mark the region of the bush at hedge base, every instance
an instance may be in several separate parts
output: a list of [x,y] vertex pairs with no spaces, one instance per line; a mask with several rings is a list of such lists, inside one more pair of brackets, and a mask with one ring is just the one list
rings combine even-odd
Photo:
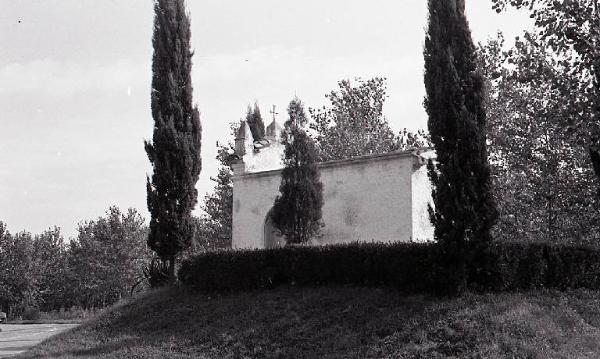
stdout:
[[203,254],[183,262],[179,272],[179,277],[182,282],[203,291],[231,292],[273,287],[283,285],[315,286],[332,285],[394,286],[407,292],[427,292],[432,290],[431,283],[436,266],[434,260],[434,244],[411,244],[407,243],[389,244],[377,244],[353,243],[354,244],[323,246],[291,246],[282,248],[261,250],[222,251]]
[[468,278],[469,288],[480,291],[513,291],[539,288],[570,289],[579,288],[600,289],[600,248],[588,246],[579,246],[539,243],[529,243],[511,242],[507,243],[493,242],[480,257],[475,266],[471,262],[470,273],[475,273],[484,266],[486,270]]
[[41,315],[39,308],[35,307],[26,307],[22,315],[22,319],[25,320],[32,321],[36,321],[40,319],[40,315]]
[[511,291],[545,287],[561,289],[584,287],[594,289],[600,289],[600,249],[592,247],[524,243],[505,243],[493,242],[487,247],[466,249],[463,262],[446,254],[446,249],[434,243],[358,243],[324,246],[295,246],[263,250],[233,250],[205,253],[184,261],[179,271],[179,277],[182,282],[201,291],[226,293],[276,287],[282,285],[315,286],[346,285],[392,287],[406,293],[450,294],[462,292],[460,285],[475,291]]

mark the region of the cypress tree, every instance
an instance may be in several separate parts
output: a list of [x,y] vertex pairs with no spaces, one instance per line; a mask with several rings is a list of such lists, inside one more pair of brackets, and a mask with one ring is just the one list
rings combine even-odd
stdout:
[[435,228],[434,235],[436,240],[442,244],[451,265],[456,266],[453,270],[455,276],[449,284],[459,291],[464,288],[466,277],[467,244],[471,242],[471,248],[490,241],[490,231],[496,217],[496,213],[490,190],[490,173],[487,159],[485,130],[486,116],[483,105],[483,79],[476,69],[475,50],[466,18],[464,0],[428,0],[429,14],[428,27],[424,50],[426,98],[424,103],[428,116],[428,125],[431,139],[437,154],[437,164],[429,163],[429,174],[433,187],[432,195],[435,208],[430,208],[431,220]]
[[251,131],[252,136],[254,141],[258,141],[264,139],[265,133],[265,126],[257,103],[255,102],[253,110],[249,104],[247,112],[246,119]]
[[274,224],[281,234],[285,236],[287,244],[305,243],[318,234],[321,227],[322,207],[323,203],[322,190],[323,186],[320,180],[320,173],[316,163],[316,151],[313,141],[301,127],[307,122],[302,102],[296,98],[290,102],[288,109],[289,119],[285,124],[282,133],[282,143],[285,147],[284,154],[284,165],[280,187],[280,193],[275,200],[271,215]]
[[151,215],[148,245],[168,267],[169,281],[175,281],[175,261],[178,254],[189,246],[193,237],[194,227],[191,212],[197,202],[197,191],[195,187],[201,168],[200,148],[201,144],[201,127],[198,109],[193,105],[191,76],[192,54],[190,47],[190,21],[185,9],[184,0],[156,0],[154,4],[155,16],[154,22],[153,41],[151,108],[154,123],[153,140],[145,143],[146,152],[153,167],[152,179],[147,178],[147,204]]

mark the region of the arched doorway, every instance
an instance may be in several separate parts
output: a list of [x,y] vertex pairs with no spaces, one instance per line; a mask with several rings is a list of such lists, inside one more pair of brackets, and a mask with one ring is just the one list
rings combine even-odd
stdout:
[[265,219],[264,226],[264,232],[263,239],[265,248],[272,248],[283,247],[285,244],[285,238],[279,235],[272,221],[271,216],[271,211],[269,211]]

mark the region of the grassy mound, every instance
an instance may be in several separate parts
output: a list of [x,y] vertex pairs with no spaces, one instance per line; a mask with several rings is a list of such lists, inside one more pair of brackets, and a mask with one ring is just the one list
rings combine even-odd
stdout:
[[511,294],[468,295],[458,299],[439,299],[422,296],[404,296],[393,290],[364,288],[284,288],[268,291],[255,292],[219,297],[208,297],[179,287],[152,292],[130,303],[116,307],[98,318],[75,329],[53,337],[18,358],[78,358],[93,357],[116,358],[414,358],[478,357],[493,358],[517,357],[540,358],[600,358],[600,292],[581,290],[566,293],[545,291]]

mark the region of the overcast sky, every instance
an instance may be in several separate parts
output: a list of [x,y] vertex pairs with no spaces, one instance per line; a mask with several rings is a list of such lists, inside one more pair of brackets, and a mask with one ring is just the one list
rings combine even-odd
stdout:
[[[150,170],[142,140],[151,138],[150,94],[153,8],[151,0],[0,0],[0,184],[0,219],[14,232],[25,230],[37,233],[57,224],[67,236],[75,236],[78,221],[99,217],[111,205],[137,208],[147,219],[145,177]],[[230,141],[229,123],[244,116],[247,105],[257,100],[266,122],[270,122],[269,107],[277,105],[278,119],[283,124],[287,104],[296,93],[311,108],[325,104],[324,95],[337,86],[337,81],[345,78],[381,76],[388,78],[388,97],[384,110],[393,130],[426,128],[426,117],[422,104],[424,94],[422,48],[426,18],[426,0],[308,0],[300,1],[278,0],[188,0],[192,24],[194,98],[200,109],[203,129],[203,168],[198,187],[201,199],[213,186],[209,178],[217,172],[215,141]],[[511,39],[530,24],[526,15],[518,13],[496,15],[487,0],[472,0],[466,5],[474,41],[484,41],[500,29]]]

